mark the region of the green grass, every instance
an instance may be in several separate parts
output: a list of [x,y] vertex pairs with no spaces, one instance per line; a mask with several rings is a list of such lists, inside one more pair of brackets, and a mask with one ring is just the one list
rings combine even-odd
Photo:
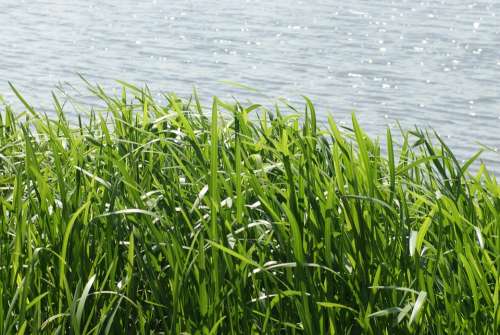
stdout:
[[261,106],[213,99],[212,108],[203,109],[195,93],[189,102],[168,94],[165,104],[156,103],[148,90],[123,83],[123,93],[117,97],[110,96],[97,86],[88,87],[106,105],[71,123],[66,119],[64,103],[54,98],[54,118],[38,113],[15,91],[25,105],[24,111],[4,106],[0,116],[0,334],[122,334],[219,334],[281,333],[312,334],[493,334],[500,329],[500,185],[481,163],[469,168],[477,156],[462,164],[438,136],[421,130],[401,131],[396,145],[389,129],[383,147],[364,133],[353,116],[352,128],[339,127],[331,118],[327,124],[317,126],[314,105],[306,98],[304,114],[288,106],[268,110]]

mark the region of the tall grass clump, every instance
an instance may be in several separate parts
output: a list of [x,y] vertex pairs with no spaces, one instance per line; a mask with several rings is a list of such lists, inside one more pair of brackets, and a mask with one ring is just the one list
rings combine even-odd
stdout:
[[353,116],[352,127],[341,127],[330,118],[327,124],[318,126],[313,104],[306,98],[304,114],[288,106],[270,110],[258,105],[224,102],[214,97],[212,106],[204,109],[195,93],[190,101],[166,94],[164,104],[156,102],[149,91],[124,83],[121,96],[109,96],[98,85],[89,88],[105,107],[89,109],[87,116],[68,122],[64,103],[54,96],[53,118],[37,112],[14,90],[25,106],[17,113],[5,104],[0,115],[0,334],[259,334],[263,333],[322,334],[495,334],[500,328],[500,185],[482,164],[473,163],[477,156],[460,163],[439,136],[420,130],[400,132],[396,146],[389,129],[382,145],[365,134]]

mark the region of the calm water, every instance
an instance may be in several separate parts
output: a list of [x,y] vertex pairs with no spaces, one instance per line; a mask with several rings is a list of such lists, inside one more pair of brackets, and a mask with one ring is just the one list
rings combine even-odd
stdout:
[[[500,145],[500,6],[500,1],[410,1],[353,0],[351,4],[330,0],[291,1],[287,0],[259,1],[209,0],[205,1],[59,0],[3,0],[0,15],[0,91],[7,99],[13,100],[6,81],[11,81],[39,108],[50,108],[50,92],[60,81],[82,87],[77,72],[108,87],[116,86],[112,79],[121,79],[140,84],[147,82],[154,91],[174,91],[187,96],[195,84],[203,96],[214,95],[248,97],[264,102],[281,97],[297,102],[302,94],[310,96],[317,104],[323,118],[330,112],[340,121],[348,121],[351,110],[356,111],[364,127],[369,133],[383,135],[386,124],[393,125],[397,119],[405,126],[433,126],[464,159],[479,147],[479,142],[497,149]],[[262,95],[252,95],[225,84],[221,80],[240,82],[261,89]],[[499,152],[483,156],[496,170],[500,169]]]

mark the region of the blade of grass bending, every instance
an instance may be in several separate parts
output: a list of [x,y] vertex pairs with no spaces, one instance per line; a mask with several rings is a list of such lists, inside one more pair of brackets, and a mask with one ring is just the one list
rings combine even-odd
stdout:
[[242,168],[241,159],[242,161],[241,152],[241,136],[240,129],[242,109],[239,103],[234,115],[235,119],[235,168],[236,200],[236,220],[237,224],[243,224],[243,210],[244,200],[242,190],[242,177],[241,179]]
[[39,116],[34,109],[25,99],[10,81],[8,83],[10,87],[17,97],[30,113],[30,114],[36,118],[40,117]]
[[219,202],[218,199],[217,181],[218,177],[217,175],[218,169],[218,113],[217,102],[215,98],[214,99],[212,109],[211,132],[210,166],[209,193],[210,193],[211,227],[210,229],[211,233],[211,238],[215,240],[217,239],[217,214]]
[[311,116],[310,124],[312,132],[312,134],[311,134],[314,139],[317,137],[317,126],[316,113],[314,105],[310,99],[306,96],[302,96],[305,100],[309,111]]
[[80,333],[81,326],[81,322],[86,301],[92,286],[96,278],[96,277],[95,273],[94,275],[90,277],[86,285],[85,286],[81,296],[77,307],[76,316],[76,327],[75,332]]
[[387,128],[387,141],[388,163],[389,167],[390,189],[390,197],[389,204],[392,204],[393,198],[394,200],[395,190],[395,171],[394,150],[392,136],[390,129],[391,128]]
[[[66,291],[63,286],[64,284],[65,273],[66,259],[67,250],[71,233],[75,222],[82,212],[88,208],[91,202],[90,198],[86,203],[79,208],[72,216],[69,221],[66,227],[63,239],[63,243],[61,251],[61,258],[59,264],[59,290],[62,292]],[[62,294],[59,299],[59,313],[63,312],[62,311]]]
[[234,251],[216,242],[209,240],[206,241],[212,246],[222,251],[227,254],[236,258],[249,265],[251,265],[256,268],[262,271],[266,272],[267,270],[254,261],[249,258]]
[[348,306],[346,306],[342,304],[330,302],[317,302],[317,305],[321,307],[328,308],[336,308],[348,310],[356,314],[360,313],[359,312],[352,308]]
[[424,291],[420,291],[418,295],[417,299],[413,307],[413,309],[410,317],[409,324],[410,325],[418,320],[419,315],[421,314],[427,297],[427,293]]
[[[210,150],[210,178],[209,182],[210,204],[210,214],[211,220],[209,237],[215,241],[219,241],[217,221],[218,211],[218,207],[220,203],[219,199],[217,186],[218,172],[218,115],[217,98],[214,98],[212,107],[211,128],[211,134],[210,139],[211,143]],[[213,306],[217,306],[219,303],[220,279],[222,272],[219,266],[219,255],[216,249],[212,249],[212,278],[214,285],[212,294],[214,294]]]

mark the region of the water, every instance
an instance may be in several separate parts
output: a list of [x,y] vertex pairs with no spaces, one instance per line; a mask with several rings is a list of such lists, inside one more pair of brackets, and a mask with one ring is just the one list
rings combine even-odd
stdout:
[[[83,88],[77,72],[108,87],[116,87],[115,79],[148,84],[155,91],[174,91],[187,97],[195,84],[201,96],[237,96],[243,99],[250,97],[265,104],[281,96],[299,103],[303,93],[316,101],[322,121],[329,112],[340,122],[348,122],[351,112],[355,110],[364,128],[371,134],[383,135],[385,125],[394,126],[396,119],[405,127],[419,126],[435,128],[456,151],[461,159],[471,156],[479,147],[479,143],[498,149],[500,145],[500,45],[500,1],[418,1],[355,0],[350,3],[328,0],[291,1],[287,0],[257,1],[208,0],[204,1],[178,1],[86,0],[3,0],[0,15],[0,91],[9,100],[14,101],[6,81],[12,81],[35,106],[42,109],[51,107],[50,93],[60,81]],[[257,88],[262,92],[258,95],[248,93],[220,81],[240,82]],[[500,171],[500,153],[487,153],[483,159]]]

